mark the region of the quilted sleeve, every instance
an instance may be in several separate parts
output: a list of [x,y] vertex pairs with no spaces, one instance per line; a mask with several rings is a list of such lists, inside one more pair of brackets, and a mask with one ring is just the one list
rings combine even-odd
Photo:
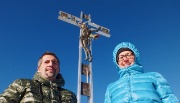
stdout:
[[170,87],[167,81],[161,74],[157,73],[156,72],[155,78],[156,76],[156,84],[157,82],[156,86],[158,86],[156,88],[159,95],[162,100],[163,103],[179,103],[179,101],[170,88]]
[[0,93],[0,103],[19,103],[21,98],[23,94],[24,93],[22,93],[24,88],[22,84],[23,83],[22,80],[18,79],[20,80],[16,80],[11,84],[10,84],[8,88],[5,90],[4,91],[1,95]]
[[105,98],[104,103],[111,103],[109,92],[109,91],[108,87],[107,87],[105,95]]

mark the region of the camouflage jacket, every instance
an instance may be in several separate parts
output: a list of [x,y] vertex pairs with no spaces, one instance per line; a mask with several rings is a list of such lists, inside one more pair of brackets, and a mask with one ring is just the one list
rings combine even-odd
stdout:
[[34,75],[34,76],[32,80],[30,79],[19,79],[14,81],[0,96],[0,103],[77,103],[77,101],[76,97],[74,93],[66,89],[60,87],[64,86],[65,83],[63,78],[61,74],[58,74],[56,81],[51,81],[44,79],[40,76],[38,72]]

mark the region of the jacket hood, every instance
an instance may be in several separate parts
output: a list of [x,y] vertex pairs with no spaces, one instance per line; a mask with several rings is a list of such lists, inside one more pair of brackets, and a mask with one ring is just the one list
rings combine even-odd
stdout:
[[[54,86],[58,87],[62,87],[66,84],[65,83],[64,79],[60,73],[57,75],[57,76],[55,81],[51,81]],[[34,75],[33,80],[37,81],[46,85],[50,85],[50,81],[47,79],[42,78],[39,73],[40,72],[36,72]]]
[[124,69],[122,68],[118,65],[118,64],[116,60],[118,50],[120,50],[122,48],[128,48],[133,51],[133,52],[135,56],[135,63],[131,66],[136,65],[137,65],[141,66],[139,57],[139,53],[136,47],[132,44],[128,42],[123,42],[119,44],[115,47],[115,48],[113,52],[113,61],[118,69]]

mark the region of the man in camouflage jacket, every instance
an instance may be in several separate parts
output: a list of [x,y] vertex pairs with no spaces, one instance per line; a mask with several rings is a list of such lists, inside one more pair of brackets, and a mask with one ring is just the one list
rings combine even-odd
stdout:
[[35,74],[32,80],[30,79],[18,79],[13,82],[0,96],[0,103],[77,103],[77,101],[76,97],[74,93],[61,87],[64,86],[65,82],[62,76],[59,72],[60,72],[59,64],[60,64],[59,60],[55,54],[51,52],[45,52],[40,58],[38,64],[38,70]]

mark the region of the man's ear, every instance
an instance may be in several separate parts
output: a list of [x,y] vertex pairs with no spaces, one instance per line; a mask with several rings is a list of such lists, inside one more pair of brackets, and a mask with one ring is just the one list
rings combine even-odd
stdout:
[[38,66],[37,69],[38,73],[40,70],[40,68]]

